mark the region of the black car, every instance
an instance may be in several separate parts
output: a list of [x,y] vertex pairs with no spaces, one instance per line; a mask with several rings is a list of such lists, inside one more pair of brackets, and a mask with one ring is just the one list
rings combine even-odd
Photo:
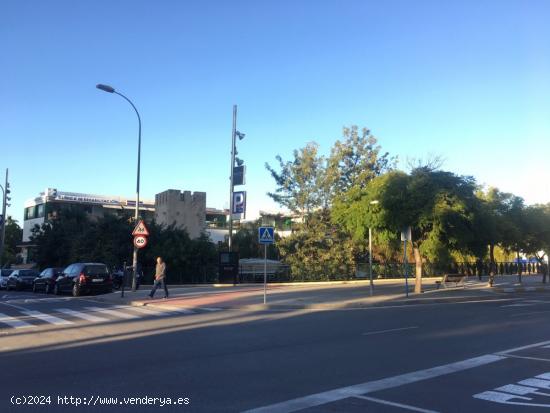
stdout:
[[9,275],[15,270],[9,269],[0,269],[0,289],[5,288],[7,287],[7,283]]
[[65,268],[55,281],[54,288],[54,294],[60,294],[64,292],[71,292],[73,296],[79,296],[84,293],[101,292],[112,292],[113,284],[111,275],[106,265],[102,263],[74,263]]
[[31,289],[33,286],[33,282],[35,278],[39,275],[38,271],[34,270],[24,269],[17,269],[12,272],[8,278],[6,290],[10,290],[14,289],[16,290]]
[[33,286],[33,292],[43,291],[47,294],[53,292],[55,282],[59,275],[63,272],[63,268],[55,268],[47,268],[42,271],[38,277],[34,279]]

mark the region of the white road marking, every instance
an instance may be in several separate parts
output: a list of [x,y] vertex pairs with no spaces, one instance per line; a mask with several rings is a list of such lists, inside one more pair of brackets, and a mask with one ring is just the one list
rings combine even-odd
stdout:
[[86,307],[86,309],[91,311],[109,315],[120,318],[127,319],[134,319],[139,318],[139,316],[132,314],[126,313],[119,311],[98,307]]
[[207,311],[210,312],[222,311],[223,310],[222,308],[210,307],[197,307],[201,310]]
[[420,328],[417,326],[409,326],[411,327],[407,327],[391,329],[375,331],[370,332],[362,333],[363,336],[373,335],[386,333],[391,332],[407,330]]
[[93,322],[101,322],[108,321],[108,319],[100,317],[90,314],[65,308],[60,308],[58,309],[54,310],[71,316]]
[[392,406],[401,408],[407,410],[415,411],[425,413],[439,413],[437,412],[432,410],[428,410],[412,406],[394,402],[383,400],[381,399],[364,396],[359,396],[353,396],[356,398],[362,399],[373,402]]
[[512,304],[500,306],[501,308],[512,307],[522,307],[533,306],[537,304],[535,303],[518,303],[516,304]]
[[164,312],[154,309],[144,308],[143,306],[139,307],[135,306],[130,306],[118,305],[113,307],[113,308],[122,309],[139,312],[140,313],[150,315],[158,316],[162,316],[166,314],[166,312]]
[[546,345],[550,345],[550,340],[546,341],[545,341],[523,346],[510,349],[506,350],[496,353],[496,355],[500,355],[505,356],[509,354],[510,353],[514,353],[520,351],[537,347],[541,347]]
[[[195,311],[192,310],[187,308],[179,307],[164,307],[161,309],[165,311],[165,314],[171,314],[169,313],[175,314],[173,313],[190,314],[195,314]],[[156,308],[160,308],[162,307],[158,307]]]
[[550,348],[550,345],[546,345],[546,346],[541,347],[544,348],[546,348],[544,349]]
[[73,322],[48,314],[37,311],[27,310],[21,312],[31,317],[33,317],[44,321],[51,324],[58,325],[65,325],[74,324]]
[[489,354],[482,356],[431,368],[373,381],[350,386],[319,393],[249,410],[244,413],[288,413],[329,403],[341,400],[346,398],[384,390],[433,378],[454,373],[492,363],[506,359],[506,357],[498,355]]
[[[528,406],[535,407],[550,407],[550,404],[533,403],[533,398],[525,396],[537,395],[549,397],[549,393],[539,391],[539,389],[550,390],[550,373],[545,373],[532,378],[520,381],[516,384],[511,384],[499,387],[493,390],[480,393],[473,395],[472,398],[503,404]],[[514,399],[519,400],[524,400],[528,402],[513,401]]]
[[33,325],[24,321],[14,318],[2,313],[0,313],[0,323],[6,324],[10,326],[10,327],[17,328],[36,327],[36,325]]
[[550,359],[541,358],[535,357],[525,356],[521,356],[509,354],[507,354],[506,357],[521,359],[533,360],[537,361],[541,361],[550,362]]

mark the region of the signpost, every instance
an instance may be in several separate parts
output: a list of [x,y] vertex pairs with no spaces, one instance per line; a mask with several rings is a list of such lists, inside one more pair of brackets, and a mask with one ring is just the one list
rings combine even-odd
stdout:
[[412,237],[411,232],[411,227],[405,227],[401,232],[401,239],[404,243],[404,257],[403,261],[405,280],[406,292],[406,296],[408,299],[408,279],[407,266],[408,262],[407,257],[407,241],[411,241]]
[[274,227],[259,227],[258,235],[259,239],[259,243],[264,245],[264,302],[264,306],[267,301],[267,244],[274,244]]
[[[148,241],[149,232],[143,220],[140,220],[132,232],[133,240],[133,244],[136,249],[140,249],[145,247],[147,245]],[[135,268],[133,268],[134,279],[133,282],[134,284],[136,282],[137,272],[137,259],[135,263]],[[126,268],[124,268],[124,274],[126,274]],[[124,275],[124,283],[126,278]],[[122,289],[122,297],[124,293]]]

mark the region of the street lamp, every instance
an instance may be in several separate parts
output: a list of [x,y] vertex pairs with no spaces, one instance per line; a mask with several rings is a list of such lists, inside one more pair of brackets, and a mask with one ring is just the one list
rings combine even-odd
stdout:
[[[130,99],[124,95],[118,92],[112,87],[108,85],[102,84],[97,84],[96,88],[109,93],[113,93],[118,95],[125,99],[132,107],[137,115],[138,121],[138,142],[137,165],[137,176],[136,195],[135,218],[135,223],[137,224],[139,217],[140,193],[140,169],[141,147],[141,119],[139,113],[137,109]],[[133,268],[132,291],[136,291],[136,276],[138,257],[138,248],[134,246],[133,255]]]
[[[369,227],[369,240],[368,238],[369,246],[369,269],[370,289],[370,294],[372,297],[373,293],[373,284],[372,263],[372,230],[370,226]],[[369,205],[376,205],[380,202],[378,200],[374,200],[369,202]]]

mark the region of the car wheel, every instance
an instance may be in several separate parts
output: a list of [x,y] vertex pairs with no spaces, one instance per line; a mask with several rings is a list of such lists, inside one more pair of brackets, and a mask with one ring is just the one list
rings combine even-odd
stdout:
[[49,283],[46,283],[45,288],[45,294],[50,294],[51,292],[51,288]]
[[61,293],[58,283],[57,285],[57,282],[54,286],[53,294],[54,293],[56,295],[60,295]]
[[72,293],[73,297],[77,297],[80,296],[80,288],[77,283],[75,283],[73,284]]

